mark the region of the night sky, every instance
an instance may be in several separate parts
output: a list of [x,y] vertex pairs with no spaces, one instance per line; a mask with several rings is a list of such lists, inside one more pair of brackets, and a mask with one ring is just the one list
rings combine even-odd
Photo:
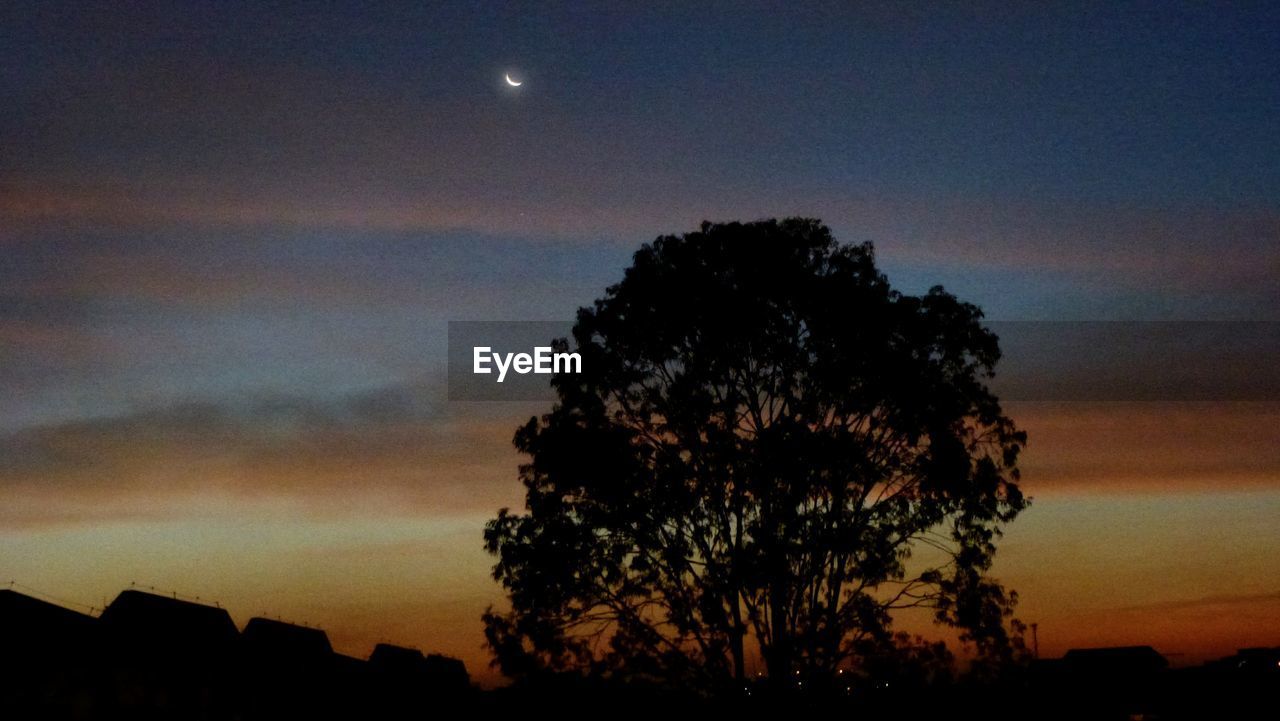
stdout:
[[[639,243],[710,220],[816,215],[847,242],[873,241],[890,281],[912,293],[939,283],[1001,320],[1280,320],[1280,8],[1263,4],[973,5],[700,3],[698,8],[497,3],[345,8],[333,3],[40,3],[6,4],[0,20],[0,577],[94,606],[134,581],[221,601],[241,621],[263,612],[326,627],[339,650],[361,656],[383,639],[459,655],[487,681],[479,613],[502,598],[479,540],[482,523],[502,505],[521,505],[510,434],[539,404],[446,403],[443,374],[447,320],[567,319],[618,279]],[[1075,646],[1149,642],[1181,664],[1280,641],[1280,411],[1278,403],[1017,403],[1007,409],[1030,433],[1024,485],[1037,502],[1010,529],[995,572],[1022,594],[1021,618],[1038,622],[1044,656]]]

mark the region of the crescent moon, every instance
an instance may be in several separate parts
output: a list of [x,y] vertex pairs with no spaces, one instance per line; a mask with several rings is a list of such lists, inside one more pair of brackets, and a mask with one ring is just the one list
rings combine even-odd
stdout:
[[506,81],[510,86],[514,87],[518,87],[522,85],[524,81],[516,81],[511,78],[509,73],[504,75]]

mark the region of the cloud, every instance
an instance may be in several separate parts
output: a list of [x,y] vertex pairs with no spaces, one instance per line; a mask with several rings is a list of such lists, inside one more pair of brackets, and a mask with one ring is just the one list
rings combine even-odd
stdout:
[[1233,594],[1215,595],[1196,598],[1166,601],[1124,607],[1115,610],[1126,612],[1131,611],[1157,611],[1212,608],[1216,609],[1233,606],[1280,606],[1280,591],[1272,593],[1246,594]]
[[514,469],[519,459],[509,445],[512,431],[525,416],[477,409],[462,415],[437,404],[432,388],[404,386],[347,396],[328,402],[282,396],[243,403],[190,402],[123,415],[30,428],[0,437],[0,490],[6,525],[23,525],[198,512],[201,497],[238,498],[248,502],[284,499],[312,512],[340,514],[356,508],[389,507],[441,515],[487,511],[520,500]]
[[[1270,310],[1280,300],[1273,279],[1280,270],[1280,213],[1269,207],[1211,208],[1184,203],[1153,209],[1084,201],[1034,203],[1003,198],[871,195],[825,188],[687,188],[681,182],[654,180],[638,192],[636,182],[614,192],[601,182],[580,190],[562,186],[547,198],[531,194],[509,197],[454,187],[385,189],[357,183],[341,188],[300,189],[295,183],[256,188],[216,176],[185,184],[104,185],[92,180],[75,187],[0,186],[0,215],[16,238],[50,228],[136,231],[178,238],[199,234],[217,236],[212,248],[224,248],[233,261],[236,244],[225,239],[244,234],[308,234],[318,239],[334,232],[368,234],[476,234],[523,241],[515,252],[533,254],[547,240],[629,249],[660,234],[690,230],[701,221],[800,215],[822,217],[848,242],[876,241],[883,258],[894,267],[930,271],[940,280],[961,274],[1004,272],[1029,274],[1045,282],[1069,282],[1095,293],[1142,292],[1150,302],[1172,294],[1183,298],[1183,319],[1196,308],[1232,300],[1235,318],[1276,317]],[[163,273],[174,279],[198,276],[203,269],[175,261],[129,271]],[[237,281],[220,283],[218,292],[231,292],[255,279],[249,271]],[[309,286],[285,283],[275,291],[306,297]],[[118,260],[96,253],[100,276],[106,276]],[[543,177],[542,187],[555,186],[555,178]]]
[[991,386],[1006,400],[1156,400],[1160,401],[1211,400],[1280,401],[1280,373],[1269,360],[1280,354],[1280,322],[1167,321],[1153,322],[991,322],[987,326],[999,336],[1002,358]]
[[286,307],[310,311],[379,309],[392,311],[409,305],[458,312],[490,295],[513,294],[512,283],[534,292],[549,285],[588,284],[602,288],[616,278],[631,248],[608,244],[592,247],[525,236],[509,237],[462,232],[357,231],[335,232],[316,226],[307,232],[285,227],[220,229],[155,226],[124,228],[90,223],[63,228],[54,223],[0,236],[7,263],[0,265],[0,318],[69,324],[95,319],[93,315],[159,305],[207,312]]
[[[326,400],[281,396],[230,402],[187,402],[123,415],[32,427],[0,436],[0,514],[8,525],[79,523],[134,517],[154,518],[198,512],[203,498],[214,497],[235,503],[289,502],[308,513],[341,514],[382,507],[431,515],[474,514],[522,504],[515,471],[519,458],[509,444],[515,427],[544,404],[445,404],[441,388],[398,385]],[[1185,491],[1219,492],[1278,487],[1280,473],[1280,403],[1012,403],[1008,410],[1031,437],[1023,462],[1025,487],[1034,496]]]
[[1033,495],[1057,494],[1160,493],[1181,490],[1212,492],[1280,487],[1280,403],[1268,402],[1019,402],[1006,404],[1006,410],[1029,434],[1029,443],[1022,460],[1025,488]]

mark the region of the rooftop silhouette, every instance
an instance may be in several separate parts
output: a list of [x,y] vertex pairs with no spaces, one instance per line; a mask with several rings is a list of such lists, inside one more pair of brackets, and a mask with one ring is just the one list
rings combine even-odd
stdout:
[[1060,658],[1034,662],[1028,675],[995,680],[1009,702],[998,711],[988,707],[990,696],[945,686],[921,687],[873,680],[841,699],[763,698],[767,685],[733,698],[693,697],[651,686],[551,678],[482,694],[472,686],[461,660],[389,643],[377,644],[367,660],[335,653],[325,630],[256,616],[238,630],[226,608],[131,588],[123,592],[96,617],[12,590],[0,590],[0,634],[5,646],[0,658],[0,692],[17,718],[395,719],[428,717],[461,703],[473,711],[522,711],[532,706],[570,702],[619,704],[634,712],[654,713],[675,703],[749,717],[784,703],[799,710],[835,703],[870,713],[894,710],[899,718],[914,718],[940,709],[983,708],[991,718],[1127,718],[1155,713],[1166,719],[1208,718],[1226,711],[1246,710],[1280,689],[1280,648],[1254,647],[1198,667],[1171,669],[1165,657],[1150,646],[1070,649]]
[[417,718],[428,704],[460,698],[473,691],[462,661],[403,647],[380,644],[369,661],[335,653],[325,631],[262,617],[252,617],[241,631],[225,608],[135,589],[124,590],[96,618],[10,589],[0,591],[0,632],[6,651],[0,661],[0,695],[24,718],[354,718]]
[[261,617],[254,617],[248,621],[242,633],[243,642],[264,656],[294,660],[311,660],[328,657],[334,652],[326,633],[322,630]]

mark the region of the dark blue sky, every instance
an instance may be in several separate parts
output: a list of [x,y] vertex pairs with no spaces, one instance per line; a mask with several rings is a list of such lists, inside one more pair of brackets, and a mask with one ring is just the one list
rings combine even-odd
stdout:
[[[785,10],[775,3],[739,3],[657,11],[509,4],[343,9],[314,4],[229,3],[82,7],[44,3],[5,22],[5,136],[20,140],[6,162],[31,173],[124,175],[162,170],[254,176],[325,172],[356,183],[387,173],[380,163],[400,150],[482,149],[467,170],[550,182],[530,192],[551,201],[576,174],[661,179],[707,193],[756,192],[948,195],[1141,203],[1264,203],[1280,194],[1274,129],[1280,119],[1277,12],[1273,7],[1087,3],[1040,9],[1000,3],[942,7],[844,3]],[[443,181],[429,154],[401,156],[390,177],[412,191]],[[502,68],[515,68],[530,80],[521,98],[494,95],[494,74]],[[467,189],[495,191],[476,178]]]
[[[1275,318],[1280,217],[1280,13],[1274,6],[1169,4],[950,5],[741,3],[643,8],[617,5],[218,3],[42,4],[6,8],[0,28],[0,111],[1,327],[5,328],[7,423],[50,420],[191,396],[374,386],[436,371],[442,323],[449,318],[566,318],[618,276],[638,243],[704,220],[801,214],[821,216],[847,241],[875,240],[885,269],[908,291],[942,283],[999,318]],[[506,70],[526,80],[515,92],[500,82]]]

